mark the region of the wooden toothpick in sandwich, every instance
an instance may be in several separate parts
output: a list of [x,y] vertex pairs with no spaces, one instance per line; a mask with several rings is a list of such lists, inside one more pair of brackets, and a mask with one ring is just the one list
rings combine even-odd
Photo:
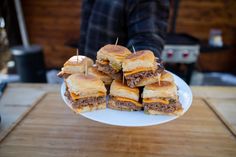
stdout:
[[[159,87],[161,83],[160,84],[161,80],[161,73],[158,73],[158,81]],[[159,58],[157,57],[155,57],[157,64],[158,68],[160,64],[159,62]]]
[[136,51],[133,45],[132,44],[133,53],[136,54]]
[[115,44],[115,48],[117,46],[119,38],[117,37]]
[[123,74],[122,76],[122,83],[124,84],[125,79]]
[[87,76],[88,75],[88,71],[87,60],[85,60],[85,75]]
[[79,52],[78,47],[76,52],[77,60],[77,64],[79,61]]
[[160,87],[161,83],[161,73],[158,73],[158,84]]
[[116,46],[118,44],[119,38],[117,37],[115,44]]

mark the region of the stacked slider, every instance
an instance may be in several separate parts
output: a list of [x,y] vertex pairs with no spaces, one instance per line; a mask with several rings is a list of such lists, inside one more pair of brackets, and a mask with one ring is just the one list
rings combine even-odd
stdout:
[[70,101],[71,107],[76,113],[78,113],[96,110],[101,109],[105,109],[106,107],[106,89],[102,81],[96,77],[95,77],[91,75],[86,75],[78,73],[77,74],[73,74],[68,77],[65,81],[66,85],[66,90],[65,95],[68,99]]
[[114,79],[120,79],[121,81],[122,75],[122,62],[127,56],[131,54],[131,52],[125,47],[118,45],[114,45],[108,44],[101,48],[97,53],[97,57],[96,64],[98,68],[98,70],[110,76]]
[[79,73],[84,73],[85,71],[86,65],[87,63],[87,67],[91,67],[93,64],[93,60],[88,57],[81,55],[77,55],[79,56],[73,56],[68,60],[65,62],[63,68],[61,70],[57,75],[62,78],[66,78],[72,74]]
[[108,105],[109,108],[117,110],[123,110],[132,111],[141,110],[142,108],[142,104],[139,103],[139,89],[137,88],[131,88],[127,86],[120,81],[118,80],[114,80],[111,85],[110,90],[110,95]]
[[138,87],[153,83],[158,81],[161,73],[163,72],[164,68],[161,63],[158,63],[152,51],[146,50],[141,50],[143,51],[138,51],[126,57],[123,61],[122,67],[123,69],[124,76],[127,82],[127,85],[130,87]]
[[164,70],[161,74],[160,80],[163,81],[173,82],[174,84],[174,79],[173,75],[169,72],[165,71]]
[[99,72],[96,65],[92,65],[94,66],[88,68],[88,74],[96,77],[100,79],[104,83],[106,88],[107,88],[108,91],[113,80],[110,76],[100,71]]
[[[177,88],[174,82],[173,81],[161,81],[152,84],[146,85],[144,88],[142,97],[143,99],[144,112],[148,113],[149,114],[154,114],[173,115],[178,116],[182,114],[183,110],[183,109],[179,101],[177,93]],[[166,76],[165,79],[170,80],[172,76],[168,74],[166,74],[167,78]]]

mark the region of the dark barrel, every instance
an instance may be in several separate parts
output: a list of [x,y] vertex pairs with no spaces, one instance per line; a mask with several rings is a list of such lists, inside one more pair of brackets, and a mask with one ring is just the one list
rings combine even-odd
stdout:
[[22,82],[32,82],[45,83],[46,81],[46,72],[44,63],[44,59],[42,47],[38,45],[32,45],[27,47],[21,46],[17,46],[12,48],[11,50],[14,57],[14,59],[16,63],[16,68]]

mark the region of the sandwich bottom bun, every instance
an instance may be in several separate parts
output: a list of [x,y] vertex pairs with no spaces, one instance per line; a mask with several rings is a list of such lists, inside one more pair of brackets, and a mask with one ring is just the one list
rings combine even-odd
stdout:
[[90,112],[93,111],[102,109],[106,109],[106,102],[99,104],[95,106],[94,105],[90,106],[92,105],[88,106],[86,106],[79,108],[73,108],[71,105],[71,109],[76,113]]
[[183,109],[180,109],[175,111],[171,113],[167,113],[154,110],[150,109],[146,110],[144,110],[145,113],[153,115],[166,115],[179,116],[183,115]]
[[115,101],[111,99],[109,99],[108,104],[108,108],[116,110],[125,111],[134,111],[134,110],[126,106],[119,107],[117,106]]
[[138,87],[148,85],[153,83],[158,82],[159,78],[158,76],[153,76],[155,77],[149,77],[141,79],[140,82],[139,82],[135,85]]

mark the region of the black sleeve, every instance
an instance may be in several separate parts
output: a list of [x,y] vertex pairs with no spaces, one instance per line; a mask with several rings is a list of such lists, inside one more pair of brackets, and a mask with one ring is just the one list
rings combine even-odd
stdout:
[[164,42],[167,30],[167,25],[169,13],[169,1],[167,0],[127,0],[126,7],[126,15],[128,35],[129,38],[127,46],[130,50],[133,44],[135,50],[140,50],[147,49],[152,51],[156,54],[155,55],[159,57],[164,45]]

